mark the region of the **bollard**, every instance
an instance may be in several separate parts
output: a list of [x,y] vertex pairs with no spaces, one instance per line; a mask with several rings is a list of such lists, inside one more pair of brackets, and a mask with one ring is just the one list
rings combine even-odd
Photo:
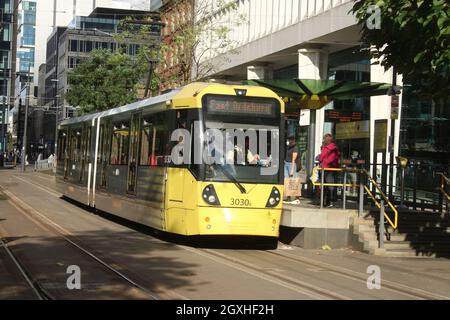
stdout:
[[361,217],[362,217],[363,213],[364,201],[364,191],[363,178],[363,174],[361,169],[360,174],[359,192],[359,205],[358,216]]
[[417,197],[418,179],[418,168],[417,164],[413,164],[414,183],[413,196],[413,209],[416,210],[417,210]]
[[325,171],[322,167],[321,172],[321,184],[320,201],[320,208],[323,209],[324,193],[325,192],[324,188],[323,184],[324,186],[324,179]]
[[343,210],[347,209],[346,208],[346,188],[347,190],[346,184],[347,176],[347,172],[344,168],[343,189],[342,187],[343,197]]
[[384,217],[385,207],[384,200],[381,200],[380,209],[379,228],[379,248],[383,248],[384,246]]

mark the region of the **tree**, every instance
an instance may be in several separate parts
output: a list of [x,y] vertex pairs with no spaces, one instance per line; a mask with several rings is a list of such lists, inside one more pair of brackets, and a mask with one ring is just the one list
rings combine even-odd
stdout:
[[[130,16],[126,17],[119,23],[118,28],[119,32],[113,36],[115,40],[120,43],[131,43],[138,44],[139,48],[135,58],[138,64],[142,66],[147,65],[147,79],[145,84],[141,83],[138,85],[139,91],[144,91],[143,98],[146,98],[146,92],[149,88],[150,93],[158,91],[160,79],[158,75],[153,72],[159,60],[160,52],[162,22],[160,22],[159,15],[155,16],[153,15],[143,16],[139,15],[137,16]],[[146,83],[149,79],[151,83]]]
[[[428,94],[433,97],[448,97],[450,90],[450,76],[449,72],[450,60],[450,6],[447,0],[356,0],[352,10],[362,27],[362,37],[364,42],[373,47],[372,56],[380,61],[381,65],[387,69],[394,67],[397,72],[403,75],[408,83],[412,83],[424,94]],[[375,23],[378,18],[380,22],[379,26]]]
[[88,112],[101,111],[120,106],[136,101],[138,84],[144,75],[146,70],[146,65],[130,56],[120,52],[114,53],[108,50],[95,50],[90,53],[88,58],[82,62],[74,69],[69,73],[68,80],[70,89],[66,96],[68,103],[74,106],[79,106],[83,112],[88,113]]
[[238,42],[233,39],[230,32],[235,28],[245,23],[246,19],[244,15],[238,13],[238,1],[222,0],[198,0],[194,1],[186,0],[173,0],[173,6],[176,16],[181,16],[185,15],[185,22],[175,27],[173,32],[166,38],[170,41],[163,41],[162,48],[162,55],[165,59],[164,63],[170,65],[171,60],[175,62],[175,68],[178,72],[172,75],[173,80],[178,80],[181,84],[185,84],[191,81],[203,80],[207,78],[216,71],[218,65],[230,60],[230,56],[237,53]]

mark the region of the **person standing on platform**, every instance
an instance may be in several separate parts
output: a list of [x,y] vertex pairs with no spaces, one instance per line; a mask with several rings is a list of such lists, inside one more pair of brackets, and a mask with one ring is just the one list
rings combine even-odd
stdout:
[[[284,167],[284,178],[297,178],[297,167],[299,170],[300,154],[294,136],[288,137],[286,155]],[[300,199],[297,199],[290,203],[290,196],[287,203],[296,204],[300,204]]]
[[[321,168],[327,169],[330,168],[338,168],[341,154],[339,148],[335,142],[331,134],[325,134],[323,144],[319,158]],[[333,185],[328,187],[321,187],[324,191],[325,207],[333,207],[337,199],[337,189]],[[336,171],[324,171],[324,180],[326,184],[332,184],[336,183]]]

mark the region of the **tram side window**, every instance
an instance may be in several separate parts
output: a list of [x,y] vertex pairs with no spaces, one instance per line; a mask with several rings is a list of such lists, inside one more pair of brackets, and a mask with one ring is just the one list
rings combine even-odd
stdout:
[[80,129],[73,129],[71,133],[70,154],[69,156],[70,158],[71,163],[78,163],[81,159],[81,154],[82,130]]
[[168,128],[163,114],[156,114],[158,115],[145,116],[143,117],[140,159],[139,165],[143,166],[164,166],[165,162],[167,138],[168,134]]
[[61,130],[60,132],[59,130],[58,146],[57,159],[62,159],[66,158],[64,156],[66,151],[66,147],[67,141],[66,142],[67,137],[67,133],[66,132]]
[[127,165],[128,163],[129,134],[130,123],[128,119],[127,121],[115,122],[113,124],[112,141],[110,163],[113,165]]

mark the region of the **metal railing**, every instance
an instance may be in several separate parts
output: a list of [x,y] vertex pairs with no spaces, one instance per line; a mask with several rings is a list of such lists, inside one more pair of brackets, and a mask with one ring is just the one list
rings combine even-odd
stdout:
[[[398,225],[398,210],[385,194],[375,180],[370,175],[366,169],[350,168],[325,168],[315,167],[313,170],[313,176],[317,176],[320,171],[320,182],[314,179],[312,182],[313,186],[317,186],[321,187],[320,198],[320,208],[323,209],[324,199],[324,187],[342,187],[343,205],[343,209],[346,209],[346,188],[351,187],[356,188],[357,184],[356,181],[353,183],[347,183],[347,179],[348,173],[355,173],[360,175],[359,181],[359,214],[362,214],[364,202],[364,189],[378,209],[382,209],[385,205],[381,203],[386,203],[393,212],[393,217],[389,216],[388,212],[384,210],[384,215],[392,228],[397,229]],[[343,183],[325,183],[325,172],[338,172],[344,174]],[[380,201],[377,200],[376,196],[370,189],[369,183],[373,185],[380,197]],[[364,182],[363,176],[367,179],[368,183],[366,185]]]
[[[440,184],[440,179],[439,172],[448,172],[448,167],[444,164],[426,163],[423,161],[410,160],[406,167],[402,168],[399,164],[380,164],[378,163],[368,164],[366,168],[371,168],[369,171],[383,191],[393,203],[401,207],[424,211],[432,210],[434,212],[443,210],[442,194],[438,187]],[[374,193],[378,193],[374,186],[370,189]]]
[[447,191],[447,187],[450,183],[450,179],[443,173],[439,172],[438,175],[441,177],[440,182],[439,191],[441,192],[442,196],[446,198],[447,202],[448,201],[450,200],[450,196]]
[[[362,169],[362,171],[366,176],[369,181],[373,184],[375,188],[378,192],[383,201],[390,207],[394,214],[394,220],[393,222],[387,213],[384,209],[384,215],[391,226],[395,229],[397,229],[398,223],[398,211],[379,186],[376,182],[370,175],[366,169]],[[375,204],[378,209],[380,209],[385,206],[383,205],[379,202],[378,202],[376,198],[370,190],[370,189],[368,185],[364,185],[364,187],[367,193]]]
[[37,171],[48,170],[52,169],[54,164],[54,159],[52,158],[48,158],[50,159],[36,160],[34,170]]

